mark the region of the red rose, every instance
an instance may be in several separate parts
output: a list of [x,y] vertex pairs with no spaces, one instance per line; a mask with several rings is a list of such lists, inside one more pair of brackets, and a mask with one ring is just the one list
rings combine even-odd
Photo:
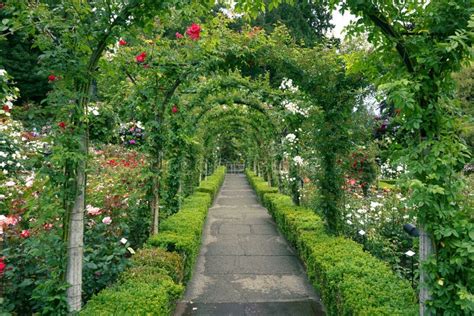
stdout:
[[29,230],[22,230],[21,234],[20,232],[20,237],[22,238],[26,238],[30,237],[30,233]]
[[146,57],[146,53],[144,52],[142,52],[142,53],[136,56],[136,58],[135,58],[138,63],[142,63],[144,62]]
[[177,39],[180,39],[184,37],[181,33],[177,32],[176,33],[175,35]]
[[197,40],[200,38],[200,34],[201,28],[198,24],[193,23],[190,27],[187,28],[186,33],[192,40]]
[[10,110],[11,110],[9,106],[5,104],[6,105],[3,105],[2,109],[4,109],[2,110],[6,112],[10,112]]
[[1,259],[0,257],[0,276],[2,276],[6,267],[6,265],[4,261],[4,260],[3,256]]
[[57,80],[58,78],[54,75],[52,74],[48,76],[49,83],[50,82],[52,82]]
[[171,110],[173,114],[174,113],[177,113],[178,111],[178,107],[175,105],[174,105]]
[[59,122],[58,125],[61,129],[65,129],[66,127],[66,123],[64,122]]
[[120,46],[126,46],[127,44],[127,43],[124,39],[120,39],[119,42],[118,42]]

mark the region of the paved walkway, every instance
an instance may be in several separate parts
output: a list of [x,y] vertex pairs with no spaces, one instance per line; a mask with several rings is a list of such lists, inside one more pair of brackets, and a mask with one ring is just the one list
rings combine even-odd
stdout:
[[324,315],[320,300],[313,290],[302,266],[292,248],[280,234],[267,210],[260,205],[254,192],[243,175],[228,175],[221,190],[213,206],[209,211],[203,234],[203,245],[192,278],[188,285],[183,302],[178,303],[175,315],[297,315]]

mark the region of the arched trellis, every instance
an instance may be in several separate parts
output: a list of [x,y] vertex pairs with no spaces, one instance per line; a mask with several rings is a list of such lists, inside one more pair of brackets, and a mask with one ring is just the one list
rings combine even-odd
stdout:
[[[277,130],[272,119],[267,111],[258,111],[251,107],[242,108],[242,104],[236,104],[228,105],[227,103],[223,104],[219,104],[203,109],[200,116],[196,118],[196,122],[197,132],[201,134],[204,139],[204,143],[208,143],[213,136],[229,129],[236,128],[247,128],[246,131],[250,128],[251,135],[246,134],[255,140],[254,156],[246,155],[246,163],[253,162],[254,169],[259,170],[263,169],[257,164],[257,160],[263,160],[271,165],[273,157],[271,146],[274,142],[272,136],[278,133],[271,133]],[[271,170],[266,170],[266,178],[271,179]],[[246,101],[239,98],[238,101]]]
[[[204,143],[210,147],[215,148],[217,142],[219,141],[225,140],[229,141],[234,138],[246,142],[249,146],[248,150],[245,153],[246,163],[256,162],[258,157],[271,156],[271,155],[267,149],[268,137],[263,137],[264,133],[257,122],[247,119],[247,117],[237,116],[232,115],[232,116],[218,118],[212,125],[205,127],[203,133]],[[252,152],[252,156],[250,156],[250,152]]]

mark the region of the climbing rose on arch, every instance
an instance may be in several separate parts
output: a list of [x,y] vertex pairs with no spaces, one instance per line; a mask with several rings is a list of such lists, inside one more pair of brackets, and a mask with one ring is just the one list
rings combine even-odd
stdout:
[[146,56],[147,56],[145,52],[142,52],[142,53],[136,56],[135,58],[138,63],[143,63],[145,60]]
[[200,37],[201,27],[197,24],[193,23],[190,27],[187,28],[186,33],[192,40],[198,40]]

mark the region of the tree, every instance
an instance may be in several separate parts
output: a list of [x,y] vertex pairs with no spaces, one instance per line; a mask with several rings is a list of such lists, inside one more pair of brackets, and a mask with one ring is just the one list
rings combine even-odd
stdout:
[[311,47],[325,38],[326,32],[333,26],[330,24],[331,12],[328,7],[327,1],[323,1],[301,0],[291,4],[284,3],[278,6],[276,9],[263,12],[252,22],[252,25],[262,27],[270,34],[278,23],[282,23],[288,28],[289,32],[295,41],[304,43],[307,46]]

